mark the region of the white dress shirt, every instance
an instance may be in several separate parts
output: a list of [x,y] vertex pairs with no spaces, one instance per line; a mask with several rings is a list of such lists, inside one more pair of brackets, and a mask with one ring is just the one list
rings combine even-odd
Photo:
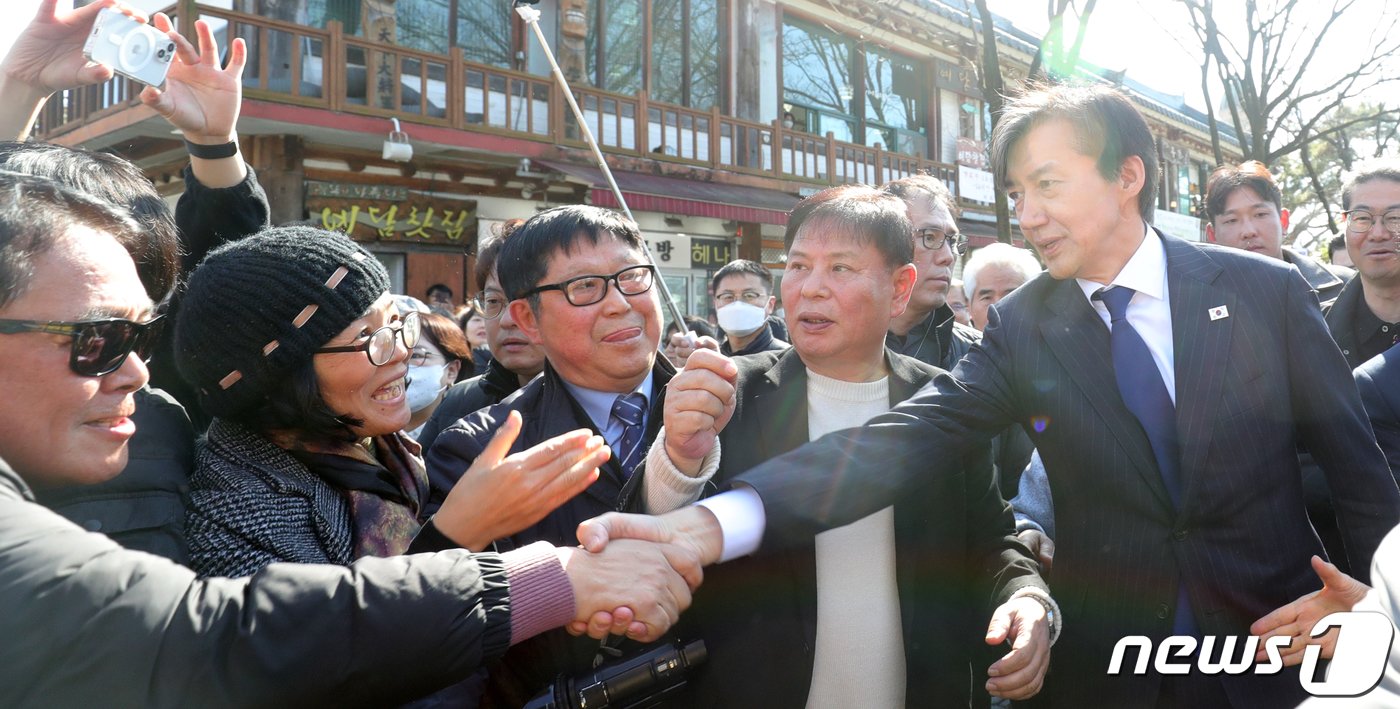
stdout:
[[[1126,287],[1136,291],[1127,309],[1127,319],[1147,345],[1174,404],[1175,400],[1174,349],[1171,313],[1168,290],[1165,249],[1161,239],[1153,229],[1146,227],[1146,235],[1139,247],[1110,285]],[[1083,279],[1075,279],[1087,299],[1111,331],[1112,327],[1110,315],[1105,304],[1092,298],[1094,293],[1106,287],[1102,283]]]

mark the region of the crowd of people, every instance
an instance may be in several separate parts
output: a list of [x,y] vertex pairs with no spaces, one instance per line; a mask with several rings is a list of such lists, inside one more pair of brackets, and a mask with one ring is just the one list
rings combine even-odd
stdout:
[[[706,657],[664,701],[674,706],[940,706],[1283,707],[1306,700],[1298,667],[1309,644],[1331,654],[1338,634],[1311,637],[1312,622],[1335,609],[1394,610],[1394,538],[1400,507],[1400,163],[1379,160],[1352,173],[1339,196],[1346,229],[1326,264],[1283,244],[1290,214],[1267,166],[1252,162],[1218,168],[1205,190],[1206,244],[1174,239],[1151,226],[1160,171],[1149,127],[1124,94],[1104,86],[1035,86],[1010,100],[992,138],[991,161],[1030,249],[995,243],[969,255],[949,186],[932,175],[826,189],[799,202],[787,218],[781,279],[757,262],[736,259],[711,276],[712,318],[668,322],[638,225],[610,209],[572,204],[509,221],[476,248],[471,298],[436,283],[419,299],[392,293],[386,268],[350,237],[300,224],[270,224],[267,196],[236,149],[244,43],[235,39],[225,67],[207,22],[191,45],[159,14],[150,21],[179,47],[165,87],[141,95],[191,146],[184,191],[173,211],[136,166],[110,154],[22,140],[45,96],[111,76],[79,60],[83,37],[104,0],[64,14],[48,0],[4,61],[0,173],[0,382],[10,396],[0,418],[0,705],[133,705],[522,706],[553,683],[676,641],[704,640]],[[1285,636],[1285,672],[1226,675],[1186,672],[1106,673],[1120,638]],[[1400,699],[1389,675],[1373,700]],[[1215,660],[1199,648],[1181,661]]]

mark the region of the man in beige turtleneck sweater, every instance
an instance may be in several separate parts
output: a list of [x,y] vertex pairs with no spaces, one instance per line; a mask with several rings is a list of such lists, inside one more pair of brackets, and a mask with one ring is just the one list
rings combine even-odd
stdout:
[[[709,662],[695,676],[687,696],[696,706],[806,705],[810,707],[966,706],[971,688],[985,702],[988,667],[999,653],[986,645],[1001,638],[985,624],[994,614],[1012,617],[1033,641],[1049,643],[1056,610],[1027,552],[1015,539],[1010,514],[993,481],[989,451],[983,446],[967,459],[963,475],[936,484],[922,495],[817,536],[813,545],[727,563],[711,571],[686,620],[709,647]],[[781,286],[793,348],[725,361],[715,353],[697,352],[671,386],[676,402],[695,401],[670,413],[648,457],[644,493],[649,512],[661,513],[691,502],[744,470],[832,431],[858,426],[914,393],[941,370],[885,349],[885,331],[907,304],[916,278],[909,224],[902,201],[866,186],[829,189],[804,201],[793,211],[786,237],[787,266]],[[1044,654],[1015,653],[998,663],[988,691],[1020,699],[1035,693],[1044,670]],[[702,431],[723,428],[712,449]]]

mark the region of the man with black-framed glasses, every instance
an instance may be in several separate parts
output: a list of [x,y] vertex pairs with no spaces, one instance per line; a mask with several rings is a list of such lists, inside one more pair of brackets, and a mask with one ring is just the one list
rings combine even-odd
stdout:
[[[960,211],[952,194],[944,182],[932,175],[919,174],[886,183],[879,190],[903,199],[913,228],[914,262],[918,276],[906,310],[891,321],[885,344],[894,351],[950,372],[982,337],[979,329],[957,322],[948,302],[954,263],[967,249],[967,238],[958,232],[957,219]],[[1003,493],[1008,499],[1014,495],[1020,475],[1030,461],[1033,446],[1021,426],[1014,424],[993,439],[992,446],[996,474]]]
[[904,200],[914,231],[914,263],[918,272],[918,279],[907,310],[892,321],[886,344],[894,351],[949,371],[981,336],[975,329],[956,323],[952,310],[947,304],[953,265],[966,248],[966,237],[959,233],[956,220],[959,210],[947,186],[933,175],[916,175],[886,183],[879,189]]
[[[688,391],[689,383],[734,391],[722,376],[697,368],[682,380],[659,350],[662,318],[654,266],[648,261],[637,225],[614,212],[593,206],[563,206],[541,212],[512,231],[502,243],[494,265],[512,324],[545,354],[543,374],[500,403],[467,416],[439,433],[425,457],[436,500],[441,500],[486,446],[511,411],[519,411],[524,423],[511,452],[519,452],[567,431],[586,427],[603,436],[614,453],[591,486],[524,531],[496,543],[502,549],[543,541],[567,545],[576,543],[575,530],[580,522],[610,510],[635,509],[644,474],[640,463],[664,423],[671,429],[677,416],[703,417],[704,411],[679,412],[688,401],[709,399],[709,392]],[[599,644],[555,632],[513,648],[493,672],[487,690],[493,704],[520,706],[559,674],[589,669]],[[708,352],[697,358],[721,369],[733,367],[728,360]]]
[[425,452],[429,450],[439,434],[458,420],[480,409],[497,404],[539,375],[543,369],[545,356],[540,346],[531,342],[515,323],[507,308],[508,302],[500,285],[495,265],[503,243],[524,220],[516,219],[504,223],[497,234],[479,247],[474,272],[475,280],[483,288],[472,300],[472,305],[485,320],[486,340],[491,354],[484,373],[452,385],[444,396],[443,401],[424,425],[417,439]]

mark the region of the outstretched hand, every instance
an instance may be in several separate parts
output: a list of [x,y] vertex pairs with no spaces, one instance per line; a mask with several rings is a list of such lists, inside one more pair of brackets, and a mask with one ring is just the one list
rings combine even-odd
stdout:
[[599,478],[599,468],[613,455],[603,438],[581,429],[555,437],[515,454],[507,455],[521,430],[522,420],[518,412],[512,411],[468,469],[457,482],[434,517],[434,525],[449,539],[473,551],[480,551],[493,541],[516,533],[530,526],[585,489]]
[[1268,614],[1251,625],[1250,633],[1261,638],[1255,660],[1262,662],[1268,659],[1265,650],[1267,639],[1276,636],[1291,637],[1290,645],[1280,653],[1286,667],[1302,663],[1306,646],[1312,644],[1322,646],[1321,658],[1332,658],[1340,629],[1334,627],[1319,638],[1310,637],[1311,630],[1319,620],[1333,613],[1351,610],[1370,590],[1369,586],[1343,573],[1334,565],[1316,556],[1311,558],[1312,568],[1324,584],[1322,589],[1306,595]]
[[141,101],[165,118],[192,142],[206,144],[223,144],[231,141],[235,133],[241,102],[241,75],[247,59],[246,44],[242,38],[236,38],[231,42],[227,67],[220,67],[218,46],[210,25],[204,20],[195,21],[198,43],[197,48],[174,29],[170,20],[164,13],[156,13],[152,25],[165,34],[176,44],[176,59],[171,63],[164,88],[146,87],[140,94]]

